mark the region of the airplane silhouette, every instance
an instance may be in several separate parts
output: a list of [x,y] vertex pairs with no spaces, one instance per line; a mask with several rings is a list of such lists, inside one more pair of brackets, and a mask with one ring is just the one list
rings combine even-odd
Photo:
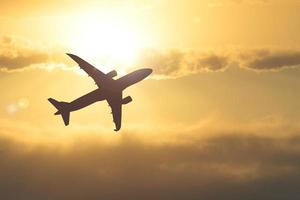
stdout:
[[66,54],[69,56],[78,64],[80,68],[84,70],[89,76],[93,78],[95,82],[98,87],[97,89],[87,94],[80,97],[69,103],[67,102],[60,102],[50,97],[48,100],[57,110],[56,115],[61,115],[63,119],[65,126],[69,125],[70,112],[75,111],[90,105],[98,101],[106,100],[111,108],[113,117],[113,121],[115,124],[115,131],[119,131],[121,127],[122,109],[122,105],[130,103],[133,99],[129,96],[123,98],[122,95],[123,90],[132,85],[142,80],[148,76],[152,73],[152,69],[146,68],[137,70],[118,79],[114,81],[113,77],[117,76],[117,72],[114,70],[106,74],[102,72],[90,64],[79,57],[75,55],[71,54]]

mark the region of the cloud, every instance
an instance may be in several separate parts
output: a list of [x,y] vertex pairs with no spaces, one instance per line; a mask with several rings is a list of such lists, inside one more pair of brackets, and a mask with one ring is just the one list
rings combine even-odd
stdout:
[[33,66],[43,66],[47,69],[46,65],[53,64],[63,64],[60,54],[64,54],[58,50],[55,52],[51,52],[52,49],[48,49],[47,51],[41,47],[33,45],[28,41],[21,38],[9,36],[4,36],[0,42],[1,47],[0,54],[0,71],[4,71],[8,72],[15,71],[21,71],[26,68]]
[[26,41],[11,37],[7,36],[3,36],[1,41],[0,60],[0,69],[10,71],[8,70],[13,70],[27,67],[33,64],[38,64],[46,62],[48,59],[48,55],[41,52],[30,47],[30,46]]
[[105,142],[99,137],[92,136],[86,133],[84,137],[75,139],[69,146],[51,145],[30,145],[8,137],[0,136],[0,151],[1,155],[0,164],[0,199],[68,199],[125,199],[129,198],[138,199],[229,199],[293,199],[299,198],[300,168],[299,154],[300,150],[300,138],[293,133],[283,138],[268,137],[246,130],[238,132],[228,132],[224,134],[217,134],[204,138],[196,137],[204,134],[199,130],[194,130],[192,138],[190,134],[181,134],[181,140],[189,142],[169,142],[161,144],[150,143],[138,136],[143,133],[128,132],[113,136],[116,143]]
[[229,58],[225,56],[212,54],[211,55],[205,56],[197,59],[196,66],[195,64],[196,71],[202,71],[203,69],[206,71],[219,71],[223,70],[228,66],[229,62]]
[[244,67],[258,71],[279,70],[284,68],[295,67],[299,67],[300,65],[300,51],[295,50],[291,51],[280,51],[262,50],[259,50],[248,53],[245,53],[241,54],[241,57]]
[[159,76],[171,77],[175,77],[198,73],[203,72],[213,72],[222,71],[228,67],[229,62],[230,58],[226,56],[220,54],[203,52],[188,52],[177,50],[170,50],[165,52],[161,52],[156,50],[150,49],[143,49],[139,54],[135,64],[137,67],[141,67],[148,66],[154,69],[154,73]]
[[9,70],[24,68],[34,64],[41,64],[47,62],[48,59],[48,55],[47,54],[39,53],[33,53],[35,54],[23,55],[20,54],[12,56],[4,55],[0,55],[0,67]]
[[136,63],[137,63],[137,66],[150,66],[148,67],[154,68],[155,73],[161,75],[175,75],[179,73],[182,69],[184,66],[184,62],[185,62],[184,58],[185,56],[183,52],[176,50],[172,50],[168,52],[164,53],[162,53],[153,49],[145,49],[139,53]]
[[235,63],[242,68],[246,68],[255,71],[262,71],[266,72],[271,71],[279,71],[287,68],[300,67],[300,51],[297,49],[284,50],[272,48],[267,49],[263,48],[257,50],[243,49],[219,52],[211,52],[199,51],[201,52],[172,50],[165,52],[160,52],[153,50],[142,51],[138,57],[136,66],[141,67],[148,66],[154,69],[154,73],[159,76],[166,77],[178,77],[205,72],[215,72],[224,71],[234,63]]
[[[155,49],[141,49],[138,53],[135,60],[132,65],[132,69],[144,67],[148,67],[153,68],[155,77],[164,78],[173,78],[185,76],[192,74],[207,72],[220,72],[224,71],[234,63],[244,69],[250,69],[254,71],[278,71],[287,68],[300,67],[300,49],[290,49],[262,48],[257,50],[244,49],[209,51],[198,51],[174,49],[159,51]],[[37,66],[43,69],[47,69],[55,67],[65,69],[72,69],[69,67],[75,65],[73,61],[67,57],[62,49],[56,49],[50,48],[48,49],[35,46],[24,40],[12,37],[3,37],[1,43],[3,48],[0,51],[0,71],[19,71],[33,66]]]

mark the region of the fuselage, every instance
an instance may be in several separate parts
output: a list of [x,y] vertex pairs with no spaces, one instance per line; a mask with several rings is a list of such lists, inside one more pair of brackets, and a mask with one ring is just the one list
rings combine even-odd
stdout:
[[115,95],[120,94],[122,95],[123,90],[132,85],[142,80],[152,73],[152,69],[144,68],[146,69],[143,69],[137,70],[126,75],[116,80],[112,79],[106,81],[107,85],[101,85],[101,88],[99,88],[88,93],[76,99],[68,104],[68,110],[71,111],[75,111],[88,106],[98,101],[102,101]]

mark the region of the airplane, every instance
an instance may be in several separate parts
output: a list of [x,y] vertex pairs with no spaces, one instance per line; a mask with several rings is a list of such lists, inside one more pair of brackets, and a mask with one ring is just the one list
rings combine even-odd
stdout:
[[66,53],[67,55],[73,59],[79,66],[82,69],[94,80],[98,88],[78,98],[71,102],[58,101],[52,98],[48,98],[48,101],[58,110],[53,115],[61,115],[63,119],[65,126],[69,125],[70,113],[71,112],[81,109],[94,103],[100,101],[106,100],[111,108],[113,117],[113,121],[115,124],[115,131],[119,131],[121,127],[122,109],[122,105],[130,103],[133,99],[129,96],[123,98],[123,90],[132,85],[144,79],[152,73],[152,69],[148,68],[140,69],[130,73],[118,79],[113,79],[113,77],[117,76],[117,72],[114,70],[106,74],[102,72],[81,58],[75,55]]

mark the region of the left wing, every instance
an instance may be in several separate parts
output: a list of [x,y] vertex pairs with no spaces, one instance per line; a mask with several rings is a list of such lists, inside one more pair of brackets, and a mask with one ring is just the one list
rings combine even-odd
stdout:
[[93,79],[99,88],[101,84],[107,84],[108,80],[109,81],[113,79],[109,77],[105,74],[96,68],[95,67],[84,60],[77,56],[72,54],[66,54],[69,56],[80,66],[80,68],[84,70],[89,76],[93,78]]
[[111,107],[113,118],[113,122],[115,123],[115,127],[117,127],[113,130],[118,131],[121,127],[122,109],[122,93],[120,93],[115,95],[114,95],[108,98],[107,97],[107,101],[110,107]]

